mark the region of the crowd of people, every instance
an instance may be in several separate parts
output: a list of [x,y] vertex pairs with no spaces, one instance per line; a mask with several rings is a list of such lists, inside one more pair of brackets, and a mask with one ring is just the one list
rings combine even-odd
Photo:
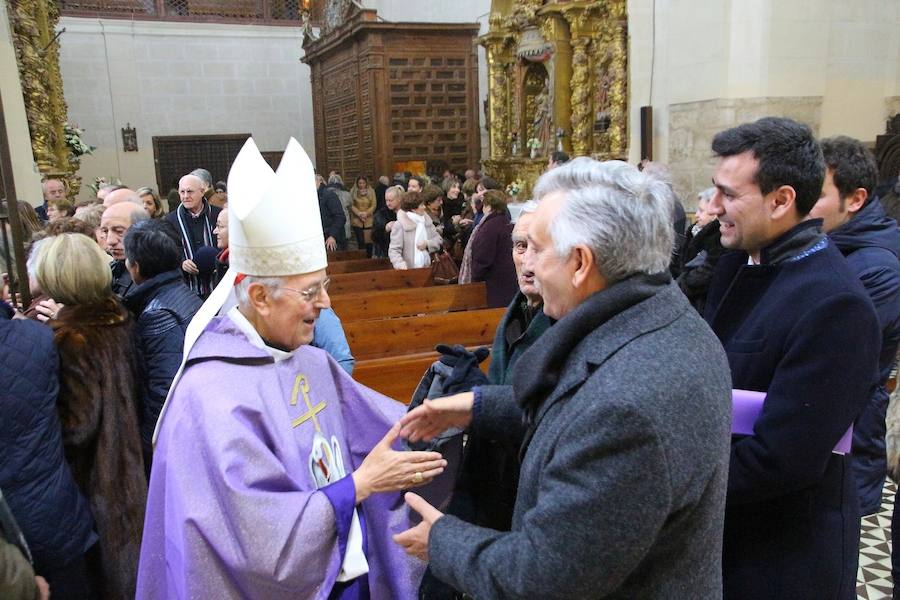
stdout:
[[[860,141],[845,137],[816,140],[809,128],[786,118],[767,118],[719,132],[711,143],[716,165],[690,224],[665,166],[552,155],[529,200],[513,208],[501,182],[479,173],[356,178],[348,191],[339,172],[316,176],[304,150],[292,139],[274,173],[250,140],[235,160],[226,185],[199,168],[179,180],[177,206],[147,187],[102,186],[91,201],[70,202],[62,181],[45,180],[43,206],[18,202],[29,280],[19,283],[8,267],[0,323],[0,373],[8,384],[0,396],[0,596],[70,598],[305,597],[314,598],[855,598],[860,517],[878,511],[888,467],[885,446],[887,386],[900,343],[900,231],[897,226],[898,179],[879,185],[875,159]],[[507,308],[496,332],[487,375],[477,365],[484,355],[446,348],[444,376],[410,409],[353,381],[353,356],[328,294],[327,253],[350,246],[401,269],[429,268],[446,254],[458,268],[458,283],[485,282],[488,306]],[[443,441],[466,434],[460,465],[440,454]],[[34,300],[21,306],[24,285]]]

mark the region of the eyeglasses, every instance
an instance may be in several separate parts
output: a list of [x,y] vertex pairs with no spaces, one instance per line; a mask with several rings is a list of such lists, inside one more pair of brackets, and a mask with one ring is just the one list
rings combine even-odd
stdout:
[[313,302],[319,299],[322,293],[327,291],[331,281],[330,278],[326,278],[321,283],[313,285],[305,290],[299,290],[281,285],[279,288],[297,293],[307,302]]

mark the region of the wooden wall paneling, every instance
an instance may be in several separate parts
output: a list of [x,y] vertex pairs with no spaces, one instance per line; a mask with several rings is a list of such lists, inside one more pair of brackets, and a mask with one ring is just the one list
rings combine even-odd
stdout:
[[345,24],[334,36],[305,44],[306,56],[302,59],[312,66],[314,96],[317,162],[322,174],[334,169],[341,172],[346,181],[361,173],[376,179],[380,174],[392,174],[394,162],[426,160],[434,171],[442,164],[460,171],[476,163],[480,155],[480,137],[478,121],[477,59],[473,44],[477,25],[378,23],[372,18],[365,22]]

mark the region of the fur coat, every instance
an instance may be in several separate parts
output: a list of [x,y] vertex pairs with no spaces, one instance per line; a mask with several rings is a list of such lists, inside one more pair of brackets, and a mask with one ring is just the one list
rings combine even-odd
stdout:
[[131,317],[117,299],[111,297],[100,304],[63,307],[55,319],[50,321],[60,358],[60,389],[58,405],[66,454],[76,481],[89,502],[97,526],[103,579],[103,598],[134,598],[147,489],[144,473],[138,425],[138,403],[141,383],[138,354]]

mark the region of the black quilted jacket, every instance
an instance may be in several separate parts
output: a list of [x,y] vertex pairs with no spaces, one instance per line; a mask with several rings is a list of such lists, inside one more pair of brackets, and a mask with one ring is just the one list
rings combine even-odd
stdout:
[[173,270],[155,276],[131,288],[123,301],[136,319],[137,333],[142,355],[146,387],[140,410],[140,430],[146,463],[152,451],[152,436],[161,408],[181,361],[185,329],[202,303],[201,299],[184,284],[179,270]]
[[58,390],[58,358],[51,329],[32,320],[10,320],[8,312],[0,310],[0,487],[32,551],[38,574],[51,566],[57,569],[83,554],[97,539],[92,529],[93,524],[86,499],[80,494],[64,457],[59,420],[56,409]]

